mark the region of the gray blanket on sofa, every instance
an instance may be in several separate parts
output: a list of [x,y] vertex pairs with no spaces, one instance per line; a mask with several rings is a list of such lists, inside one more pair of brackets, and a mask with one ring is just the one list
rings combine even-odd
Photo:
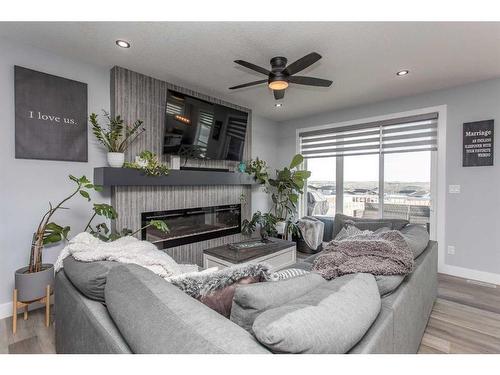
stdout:
[[355,273],[370,273],[374,275],[405,275],[409,273],[413,270],[414,263],[413,254],[404,238],[400,232],[395,230],[386,232],[379,234],[374,234],[354,236],[344,240],[339,241],[333,240],[326,246],[324,250],[315,260],[313,264],[312,270],[320,274],[326,279],[332,279],[343,275]]

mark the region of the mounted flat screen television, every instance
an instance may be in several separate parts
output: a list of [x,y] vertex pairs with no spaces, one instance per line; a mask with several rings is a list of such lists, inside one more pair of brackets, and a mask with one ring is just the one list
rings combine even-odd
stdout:
[[165,130],[163,148],[164,154],[173,154],[188,158],[242,161],[248,118],[248,113],[237,110],[221,105],[202,100],[176,91],[168,90],[166,103]]

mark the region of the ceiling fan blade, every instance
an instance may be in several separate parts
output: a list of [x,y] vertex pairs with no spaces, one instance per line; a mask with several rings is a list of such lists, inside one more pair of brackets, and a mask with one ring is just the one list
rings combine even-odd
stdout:
[[246,87],[248,87],[260,84],[265,83],[269,80],[265,79],[264,80],[260,80],[247,83],[235,86],[228,88],[231,90],[238,89]]
[[278,100],[283,99],[285,94],[285,90],[273,90],[274,96],[275,99]]
[[292,75],[301,71],[318,61],[322,56],[315,52],[313,52],[299,59],[286,67],[284,71],[288,74]]
[[303,76],[292,76],[288,78],[289,82],[297,84],[314,86],[327,87],[331,86],[333,82],[329,80]]
[[247,62],[243,60],[235,60],[234,62],[245,67],[263,74],[268,75],[270,74],[270,71],[266,69],[251,63]]

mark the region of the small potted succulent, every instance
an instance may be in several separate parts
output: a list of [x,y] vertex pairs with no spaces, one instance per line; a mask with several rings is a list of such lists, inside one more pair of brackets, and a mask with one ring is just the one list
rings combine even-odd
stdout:
[[72,193],[57,204],[53,206],[49,201],[49,208],[42,217],[36,231],[33,235],[30,256],[29,265],[20,269],[15,272],[15,287],[17,290],[17,300],[24,302],[32,301],[45,297],[47,285],[53,288],[54,276],[54,268],[52,264],[46,264],[42,263],[42,256],[43,250],[46,245],[58,243],[67,238],[70,228],[69,226],[62,226],[52,221],[53,215],[57,212],[68,208],[63,205],[78,194],[89,201],[90,197],[89,191],[100,191],[101,187],[95,186],[84,176],[78,178],[70,175],[69,177],[76,185]]
[[142,127],[143,121],[137,119],[132,126],[124,124],[124,120],[119,116],[111,117],[109,113],[103,110],[104,116],[107,119],[107,123],[105,128],[99,124],[98,117],[94,112],[90,116],[90,121],[92,125],[92,130],[98,141],[106,147],[108,151],[107,157],[108,163],[111,167],[120,168],[124,165],[125,159],[125,151],[146,129]]

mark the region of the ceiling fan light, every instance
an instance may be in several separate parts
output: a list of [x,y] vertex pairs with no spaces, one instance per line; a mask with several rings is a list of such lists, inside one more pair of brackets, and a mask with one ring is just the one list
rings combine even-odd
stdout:
[[288,86],[288,82],[283,80],[277,80],[269,83],[269,88],[273,90],[283,90],[287,88]]

